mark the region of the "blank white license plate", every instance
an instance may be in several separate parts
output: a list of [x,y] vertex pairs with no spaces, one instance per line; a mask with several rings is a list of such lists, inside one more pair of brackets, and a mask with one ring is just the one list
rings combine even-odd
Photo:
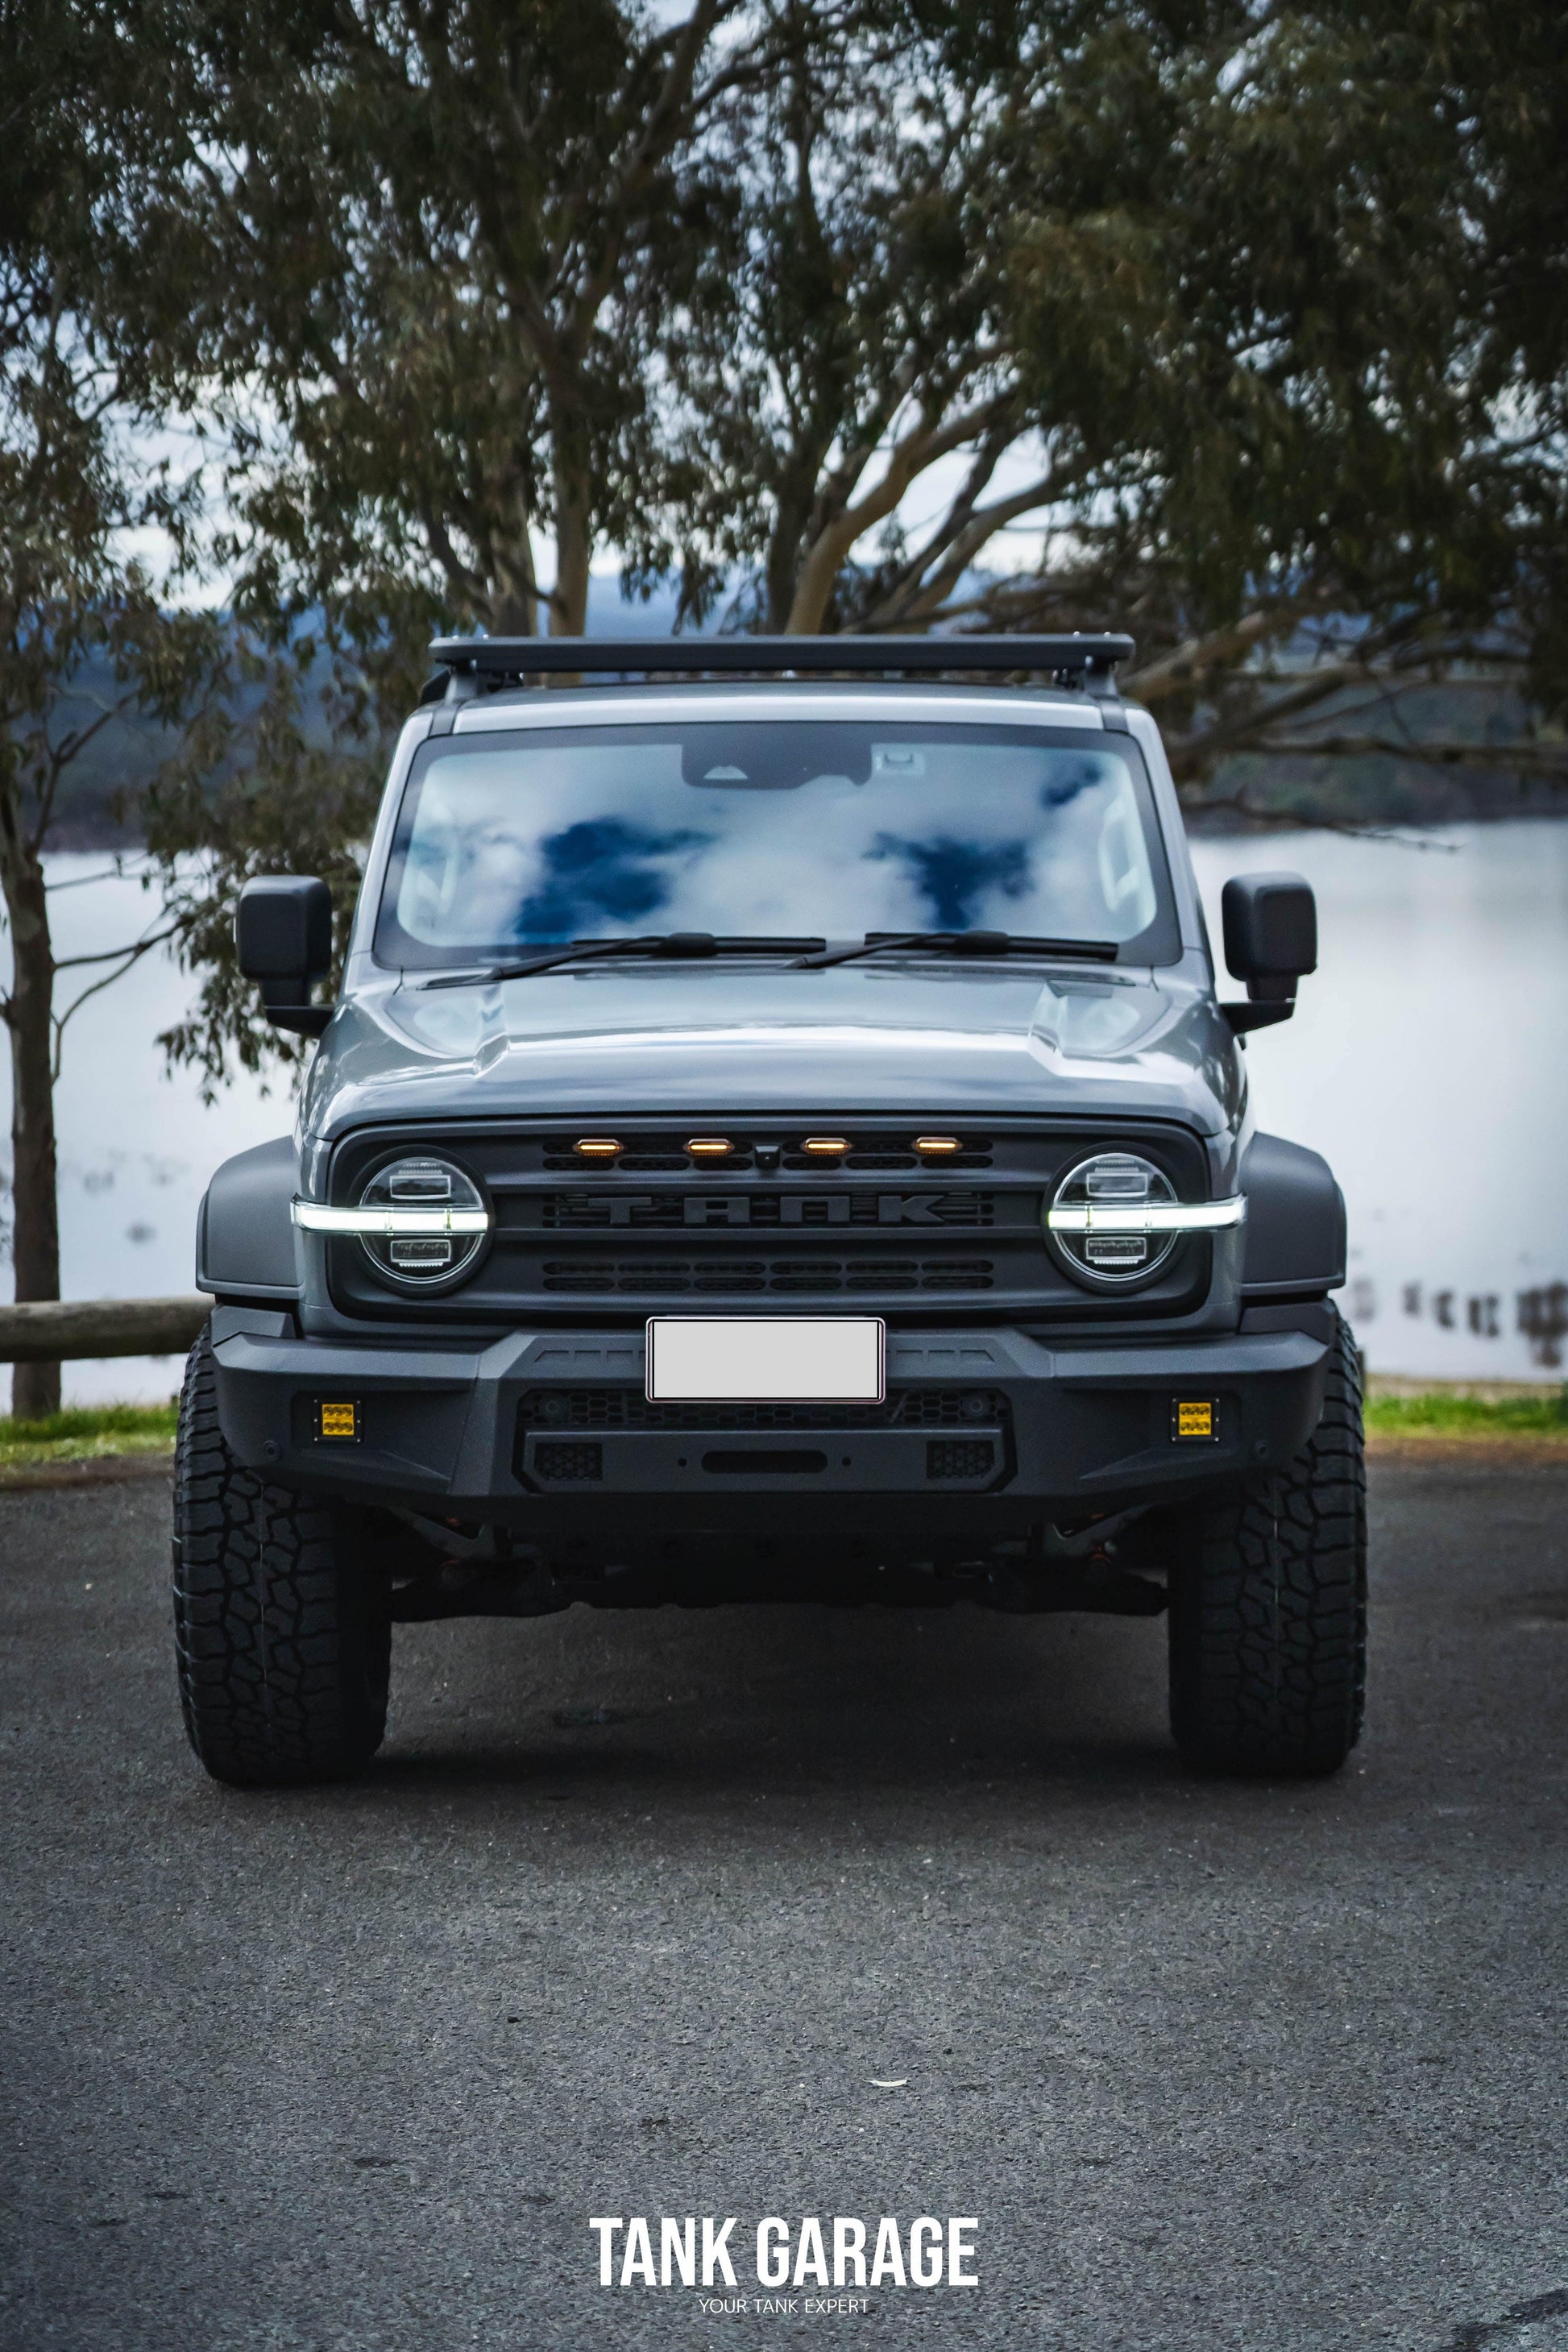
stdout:
[[882,1402],[885,1392],[885,1327],[880,1318],[783,1318],[767,1320],[650,1318],[647,1327],[647,1395],[650,1401],[741,1402],[758,1401]]

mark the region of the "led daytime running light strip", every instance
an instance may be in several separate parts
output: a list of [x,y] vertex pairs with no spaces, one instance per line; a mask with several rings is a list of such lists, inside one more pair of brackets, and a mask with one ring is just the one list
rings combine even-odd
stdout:
[[295,1199],[290,1206],[293,1223],[307,1231],[381,1238],[403,1238],[439,1235],[484,1234],[489,1230],[489,1214],[485,1209],[337,1208]]
[[1237,1197],[1210,1203],[1149,1203],[1123,1207],[1094,1204],[1050,1207],[1046,1221],[1049,1230],[1066,1233],[1113,1234],[1147,1234],[1233,1228],[1246,1222],[1247,1196]]

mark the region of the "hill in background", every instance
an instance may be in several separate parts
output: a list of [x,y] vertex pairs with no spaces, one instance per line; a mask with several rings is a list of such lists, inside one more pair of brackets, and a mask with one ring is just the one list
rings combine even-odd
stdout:
[[[1375,732],[1412,741],[1410,756],[1384,753],[1352,758],[1235,756],[1219,763],[1208,782],[1187,796],[1192,829],[1210,835],[1248,829],[1247,815],[1232,805],[1238,798],[1261,818],[1310,824],[1418,827],[1464,821],[1496,821],[1528,815],[1568,816],[1568,788],[1510,765],[1509,750],[1528,735],[1528,713],[1510,688],[1487,681],[1461,679],[1436,686],[1413,685],[1379,720]],[[132,719],[108,726],[63,777],[47,845],[56,851],[132,849],[139,841],[134,798],[174,744],[163,730]],[[645,604],[623,601],[614,580],[596,580],[590,598],[589,634],[606,637],[668,635],[674,621],[674,597],[657,596]],[[1496,762],[1436,764],[1419,756],[1422,743],[1449,742],[1495,750]],[[109,693],[107,677],[97,687],[92,679],[62,716],[67,726],[93,715],[95,692]],[[1331,703],[1313,717],[1316,733],[1332,732],[1336,710]]]

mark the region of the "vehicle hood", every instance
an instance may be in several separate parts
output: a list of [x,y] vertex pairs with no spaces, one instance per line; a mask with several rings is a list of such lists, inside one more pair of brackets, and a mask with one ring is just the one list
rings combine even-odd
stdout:
[[1175,1117],[1205,1135],[1235,1128],[1244,1095],[1230,1033],[1206,988],[1186,971],[1068,972],[921,963],[847,965],[810,973],[730,962],[567,970],[511,982],[433,990],[390,980],[356,992],[339,1007],[320,1045],[301,1103],[303,1133],[322,1141],[370,1122],[521,1116],[785,1112],[994,1116],[1077,1112]]

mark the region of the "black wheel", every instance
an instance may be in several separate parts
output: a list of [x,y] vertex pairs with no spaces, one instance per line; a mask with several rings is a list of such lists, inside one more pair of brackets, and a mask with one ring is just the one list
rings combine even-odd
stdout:
[[1361,1733],[1364,1692],[1366,1605],[1365,1485],[1360,1364],[1348,1326],[1340,1318],[1331,1356],[1321,1419],[1306,1446],[1282,1472],[1251,1482],[1241,1493],[1185,1517],[1171,1579],[1169,1618],[1171,1720],[1184,1762],[1205,1769],[1268,1776],[1330,1774],[1342,1765]]
[[212,1346],[205,1329],[188,1359],[182,1392],[175,1460],[174,1562],[174,1612],[182,1699],[189,1740],[208,1773],[241,1787],[297,1784],[338,1780],[363,1767],[384,1738],[389,1677],[390,1628],[384,1586],[375,1576],[360,1513],[265,1481],[233,1457],[219,1429]]

